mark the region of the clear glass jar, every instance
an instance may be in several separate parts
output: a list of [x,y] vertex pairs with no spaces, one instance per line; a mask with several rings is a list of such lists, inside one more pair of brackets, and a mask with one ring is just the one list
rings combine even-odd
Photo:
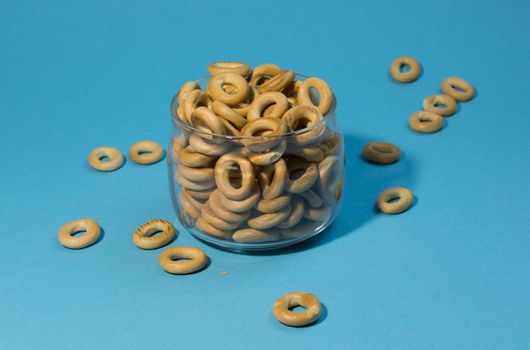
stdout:
[[[254,251],[275,249],[295,244],[320,233],[333,222],[340,210],[344,180],[344,146],[343,137],[336,122],[336,102],[334,98],[332,108],[320,121],[302,129],[284,134],[246,137],[215,134],[196,128],[181,120],[178,114],[178,99],[176,94],[171,102],[170,109],[172,117],[173,130],[168,149],[168,171],[171,195],[175,211],[182,225],[195,237],[219,247],[237,251]],[[208,78],[196,81],[203,89]],[[301,80],[307,77],[296,75]]]

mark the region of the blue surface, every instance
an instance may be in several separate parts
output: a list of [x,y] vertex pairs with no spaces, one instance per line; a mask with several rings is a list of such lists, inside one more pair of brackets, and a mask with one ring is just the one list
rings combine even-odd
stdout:
[[[324,349],[530,349],[530,231],[529,227],[530,119],[529,82],[530,72],[529,1],[341,1],[335,2],[269,1],[265,2],[161,1],[1,1],[0,6],[0,169],[0,349],[114,349],[118,348],[253,349],[291,348]],[[206,250],[212,264],[201,273],[187,276],[166,275],[158,266],[159,251],[141,251],[131,243],[131,233],[144,221],[157,217],[176,219],[169,198],[165,162],[146,167],[127,162],[117,173],[96,173],[85,163],[89,151],[99,145],[113,145],[125,152],[131,144],[144,138],[166,143],[170,125],[168,101],[185,80],[204,76],[209,61],[242,60],[254,65],[271,62],[328,80],[339,100],[338,117],[346,137],[348,178],[343,211],[336,223],[322,235],[293,249],[264,255],[237,255],[206,246],[182,230],[174,245],[196,245]],[[423,97],[437,92],[440,81],[447,76],[461,76],[476,85],[479,95],[448,120],[444,130],[434,135],[417,135],[407,128],[408,114],[420,108]],[[319,297],[328,311],[315,326],[298,329],[286,327],[274,320],[270,310],[276,298],[292,290],[310,291]],[[81,251],[66,250],[57,242],[57,231],[63,223],[87,216],[100,222],[106,234],[98,244]],[[380,191],[395,184],[410,187],[418,198],[413,208],[400,216],[386,216],[375,212],[373,202]],[[370,166],[358,157],[362,144],[375,139],[398,143],[405,155],[395,166]],[[391,61],[400,54],[417,57],[425,67],[423,77],[411,85],[394,84],[386,73]]]

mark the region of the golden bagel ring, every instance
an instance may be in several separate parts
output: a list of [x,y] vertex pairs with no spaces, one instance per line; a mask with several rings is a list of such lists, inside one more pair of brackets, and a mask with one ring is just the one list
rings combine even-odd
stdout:
[[162,269],[171,274],[188,274],[196,272],[202,269],[207,263],[208,259],[206,255],[201,249],[193,247],[175,246],[165,250],[160,254],[159,263]]
[[191,117],[194,110],[199,107],[208,107],[209,102],[210,98],[207,94],[201,90],[193,90],[189,92],[187,97],[184,102],[182,111],[184,116],[184,121],[189,124],[191,124]]
[[[308,162],[301,158],[294,157],[287,160],[288,175],[288,179],[286,182],[286,190],[292,193],[299,194],[304,192],[308,190],[315,184],[317,180],[319,175],[318,171],[318,167],[316,163]],[[299,178],[291,179],[291,174],[296,171],[301,171],[299,170],[303,170],[302,174]]]
[[307,161],[312,162],[319,162],[324,158],[324,154],[322,150],[319,146],[321,145],[317,146],[309,146],[303,147],[300,149],[292,151],[292,154],[304,159]]
[[262,191],[262,195],[264,199],[272,199],[277,197],[281,195],[285,189],[286,183],[288,179],[288,171],[286,163],[284,159],[281,158],[272,164],[264,167],[258,172],[257,177]]
[[444,120],[442,116],[436,113],[427,111],[418,111],[412,113],[409,118],[409,124],[412,129],[418,132],[425,133],[433,133],[440,130],[444,124]]
[[258,153],[247,151],[246,153],[249,160],[254,164],[260,166],[267,166],[272,164],[280,159],[286,150],[287,146],[287,140],[281,140],[280,143],[273,148],[268,151],[264,153]]
[[319,186],[322,197],[326,203],[333,203],[336,199],[337,188],[339,187],[339,182],[342,177],[342,166],[337,156],[328,156],[319,163]]
[[177,155],[178,162],[179,162],[189,167],[195,168],[204,167],[208,167],[215,158],[215,157],[205,155],[201,153],[197,152],[191,147],[187,146],[179,151]]
[[[330,111],[333,106],[334,98],[333,94],[327,83],[323,80],[318,78],[309,78],[303,81],[302,85],[299,88],[297,95],[297,99],[300,105],[304,105],[316,108],[320,113],[324,116]],[[317,90],[320,96],[320,101],[318,105],[314,105],[310,92],[313,88]]]
[[456,77],[450,77],[443,80],[441,84],[441,90],[447,95],[453,98],[458,101],[467,101],[471,99],[475,96],[475,91],[473,86],[469,83],[463,79]]
[[319,143],[323,136],[326,129],[326,123],[320,123],[320,125],[312,126],[323,119],[322,115],[319,111],[312,107],[304,105],[300,105],[290,109],[283,115],[281,120],[286,124],[289,129],[295,132],[301,130],[300,132],[296,133],[292,136],[293,143],[304,146],[310,144]]
[[273,108],[271,112],[266,116],[270,118],[280,119],[283,115],[288,109],[288,104],[287,97],[280,92],[265,92],[255,99],[251,104],[249,109],[247,113],[247,120],[252,121],[261,118],[263,113],[266,108]]
[[342,140],[341,136],[337,133],[333,133],[328,137],[319,145],[317,147],[321,148],[324,154],[324,156],[333,155],[337,155],[339,152],[340,148],[342,144]]
[[201,211],[203,206],[206,202],[205,200],[197,199],[191,196],[188,191],[190,191],[186,188],[182,188],[182,192],[184,197],[186,197],[187,201],[198,211]]
[[214,114],[211,110],[206,107],[199,107],[194,109],[191,115],[191,125],[196,128],[206,133],[211,133],[225,135],[226,131],[225,127],[218,116]]
[[249,122],[241,129],[241,136],[245,137],[241,142],[251,151],[258,152],[267,150],[279,144],[282,140],[282,138],[274,135],[281,135],[288,132],[288,128],[286,124],[279,119],[260,118]]
[[185,194],[182,190],[179,195],[179,199],[180,207],[183,213],[185,214],[193,221],[197,220],[200,216],[201,215],[200,211],[195,208],[190,202],[188,196],[187,198]]
[[363,147],[362,154],[364,158],[373,163],[388,164],[393,163],[399,160],[400,156],[400,148],[390,143],[380,142],[369,142]]
[[256,66],[253,70],[250,82],[250,86],[255,87],[259,86],[257,84],[263,83],[266,77],[272,77],[277,75],[284,71],[278,66],[274,64],[261,64],[263,65]]
[[227,231],[236,229],[240,226],[241,222],[236,223],[227,221],[223,218],[218,217],[214,212],[210,206],[210,200],[201,208],[201,215],[208,223],[214,227],[219,230]]
[[[411,206],[414,197],[412,193],[409,189],[402,187],[392,187],[382,192],[378,197],[376,203],[380,211],[387,214],[398,214],[403,212],[407,210]],[[396,199],[398,201],[390,203],[391,201]]]
[[222,192],[219,192],[219,198],[221,203],[226,209],[236,213],[240,213],[245,212],[251,209],[256,205],[260,198],[260,190],[259,186],[254,186],[252,191],[248,197],[244,199],[240,200],[233,200],[229,199],[222,194]]
[[[298,292],[292,292],[287,294],[286,294],[277,300],[273,306],[273,314],[278,321],[286,325],[298,327],[310,324],[318,320],[321,314],[321,305],[317,297],[310,293]],[[306,310],[302,312],[294,312],[290,310],[297,306],[303,306]]]
[[307,191],[300,193],[299,196],[306,200],[310,207],[317,208],[322,206],[324,202],[322,198],[315,192],[312,190],[307,190]]
[[303,216],[303,218],[313,221],[322,222],[329,218],[331,213],[331,212],[328,206],[323,206],[319,208],[306,207]]
[[214,186],[213,188],[206,190],[201,191],[197,190],[193,190],[185,188],[183,188],[187,194],[188,195],[193,198],[199,200],[207,200],[215,188]]
[[294,80],[295,76],[295,72],[292,70],[287,70],[278,74],[267,80],[257,88],[260,93],[273,92],[277,92],[281,91],[286,87]]
[[[225,197],[234,200],[241,200],[249,196],[255,184],[255,176],[253,167],[250,161],[242,155],[237,153],[229,153],[220,157],[216,163],[214,171],[215,175],[215,181],[219,189]],[[230,181],[230,170],[236,169],[236,165],[239,166],[239,170],[241,174],[241,186],[238,188],[233,187]]]
[[177,171],[188,180],[201,182],[214,180],[214,168],[195,168],[189,167],[183,164],[178,164]]
[[267,230],[259,230],[250,228],[246,228],[235,231],[232,237],[233,240],[240,243],[255,243],[276,241],[279,239],[280,235],[278,231],[273,229]]
[[202,232],[214,237],[226,240],[230,240],[232,236],[232,231],[226,231],[220,230],[216,228],[207,222],[203,217],[199,217],[195,222],[195,228]]
[[135,163],[144,165],[148,165],[156,163],[161,160],[164,156],[164,150],[159,144],[152,141],[141,141],[132,145],[129,150],[129,156]]
[[200,181],[192,181],[183,176],[178,170],[177,170],[174,177],[175,181],[183,187],[193,190],[198,191],[202,191],[207,190],[215,186],[215,180]]
[[241,62],[214,62],[208,66],[208,71],[211,76],[216,75],[223,73],[232,73],[240,75],[245,77],[250,74],[250,67],[248,64]]
[[230,122],[236,127],[240,129],[247,123],[247,119],[242,116],[227,105],[220,101],[217,100],[212,103],[212,108],[213,112],[217,114],[220,117]]
[[193,81],[187,81],[181,88],[178,93],[177,98],[178,103],[179,107],[183,107],[188,96],[191,91],[196,90],[201,90],[201,88],[197,82]]
[[224,207],[219,197],[223,195],[217,188],[209,198],[208,203],[210,208],[216,216],[222,218],[226,221],[232,223],[241,223],[245,221],[250,217],[251,211],[249,210],[242,212],[233,212]]
[[[249,90],[249,86],[246,80],[242,76],[232,73],[222,73],[211,77],[207,85],[207,94],[212,97],[213,100],[218,100],[230,106],[234,106],[244,101],[247,97]],[[225,85],[232,86],[236,90],[231,93],[226,92],[223,87]]]
[[287,229],[292,227],[298,224],[303,217],[305,210],[304,200],[300,197],[296,196],[291,204],[292,208],[291,212],[288,218],[279,224],[278,223],[278,228]]
[[260,230],[264,229],[268,229],[278,225],[289,217],[291,210],[291,205],[289,204],[278,211],[274,213],[269,213],[263,214],[259,213],[260,215],[251,218],[247,221],[247,225],[251,228]]
[[266,214],[270,213],[274,213],[280,210],[285,207],[290,203],[291,199],[291,195],[289,193],[270,199],[261,199],[257,204],[256,209],[260,212]]
[[198,133],[193,133],[190,137],[189,141],[192,148],[198,152],[206,155],[213,156],[218,156],[226,153],[230,146],[228,142],[223,143],[219,143],[217,140],[211,141],[207,138],[202,138]]
[[[455,99],[448,95],[441,94],[437,94],[425,98],[423,101],[423,108],[427,111],[433,112],[438,114],[444,117],[452,115],[456,112],[457,107],[457,103]],[[439,105],[445,105],[445,107],[439,107]]]
[[[104,172],[113,171],[119,169],[123,165],[124,161],[124,157],[118,149],[111,147],[97,147],[89,154],[88,161],[91,167],[96,170]],[[108,161],[102,161],[103,158],[108,158]]]
[[242,116],[246,116],[250,107],[250,104],[260,95],[256,88],[251,86],[249,88],[249,94],[244,102],[232,107],[233,110]]
[[[138,248],[149,250],[159,248],[168,244],[175,239],[176,231],[173,225],[168,221],[160,219],[154,219],[142,224],[134,233],[132,237],[134,243]],[[161,230],[160,234],[153,236],[152,234]]]
[[[59,229],[58,236],[59,242],[65,247],[71,249],[79,249],[87,247],[95,243],[99,239],[101,231],[100,226],[94,220],[86,218],[84,219],[73,221],[65,224]],[[77,237],[73,234],[84,231],[86,231],[84,235]]]
[[[403,57],[399,57],[393,61],[390,67],[390,74],[394,80],[404,83],[414,82],[419,76],[421,72],[421,66],[419,62],[415,58],[406,56],[401,56]],[[408,66],[410,68],[407,72],[402,72],[401,69],[404,66]]]

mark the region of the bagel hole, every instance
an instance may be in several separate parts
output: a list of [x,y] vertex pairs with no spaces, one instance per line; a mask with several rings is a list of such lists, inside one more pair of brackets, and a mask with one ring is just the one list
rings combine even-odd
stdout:
[[380,153],[390,154],[393,153],[392,149],[384,146],[373,145],[372,148],[374,150]]
[[393,196],[386,201],[386,203],[390,204],[394,204],[398,202],[401,198],[402,197],[401,196],[397,195],[397,194]]
[[433,106],[436,108],[443,109],[448,107],[447,104],[446,104],[442,102],[438,102],[438,101],[433,104]]
[[466,91],[467,90],[459,86],[455,85],[450,85],[450,86],[452,89],[457,91],[458,92],[465,93]]
[[172,256],[171,255],[170,260],[175,262],[178,261],[189,261],[194,259],[192,259],[187,257],[179,256]]
[[151,229],[150,229],[142,236],[147,237],[155,237],[159,235],[164,231],[162,230],[157,228],[153,228]]
[[86,230],[82,229],[71,233],[70,235],[74,237],[78,237],[77,238],[84,236],[86,234]]
[[430,118],[424,117],[420,117],[419,120],[422,123],[431,123],[433,122]]
[[291,127],[293,131],[301,130],[302,129],[307,128],[310,124],[310,119],[303,117],[304,118],[299,118],[295,120]]
[[139,156],[151,154],[153,152],[149,150],[141,150],[137,153]]
[[400,73],[405,73],[410,71],[411,69],[410,65],[405,63],[402,63],[399,68]]
[[318,89],[314,88],[315,87],[310,87],[309,90],[309,96],[311,101],[315,106],[319,106],[320,105],[321,97]]
[[230,166],[228,174],[229,176],[229,181],[232,187],[236,189],[237,189],[241,188],[242,184],[241,169],[237,163],[235,164]]
[[110,161],[110,157],[106,156],[108,155],[104,155],[100,157],[97,159],[101,162],[106,162]]
[[296,304],[291,306],[287,309],[292,312],[304,312],[308,309],[302,305],[301,305]]
[[234,85],[230,84],[223,84],[222,87],[223,91],[228,94],[236,94],[238,90]]

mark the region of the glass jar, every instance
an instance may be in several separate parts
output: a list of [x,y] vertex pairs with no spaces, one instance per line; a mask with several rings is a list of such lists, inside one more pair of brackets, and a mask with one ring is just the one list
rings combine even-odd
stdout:
[[[321,120],[302,129],[281,134],[248,137],[216,134],[192,126],[180,119],[177,94],[170,104],[173,128],[168,148],[168,170],[171,196],[175,211],[182,225],[195,237],[219,247],[236,251],[254,251],[281,248],[303,241],[321,232],[334,221],[340,210],[344,179],[344,148],[343,137],[336,123],[336,102],[334,98],[332,108]],[[195,81],[204,89],[208,78]],[[301,81],[307,77],[296,75]]]

